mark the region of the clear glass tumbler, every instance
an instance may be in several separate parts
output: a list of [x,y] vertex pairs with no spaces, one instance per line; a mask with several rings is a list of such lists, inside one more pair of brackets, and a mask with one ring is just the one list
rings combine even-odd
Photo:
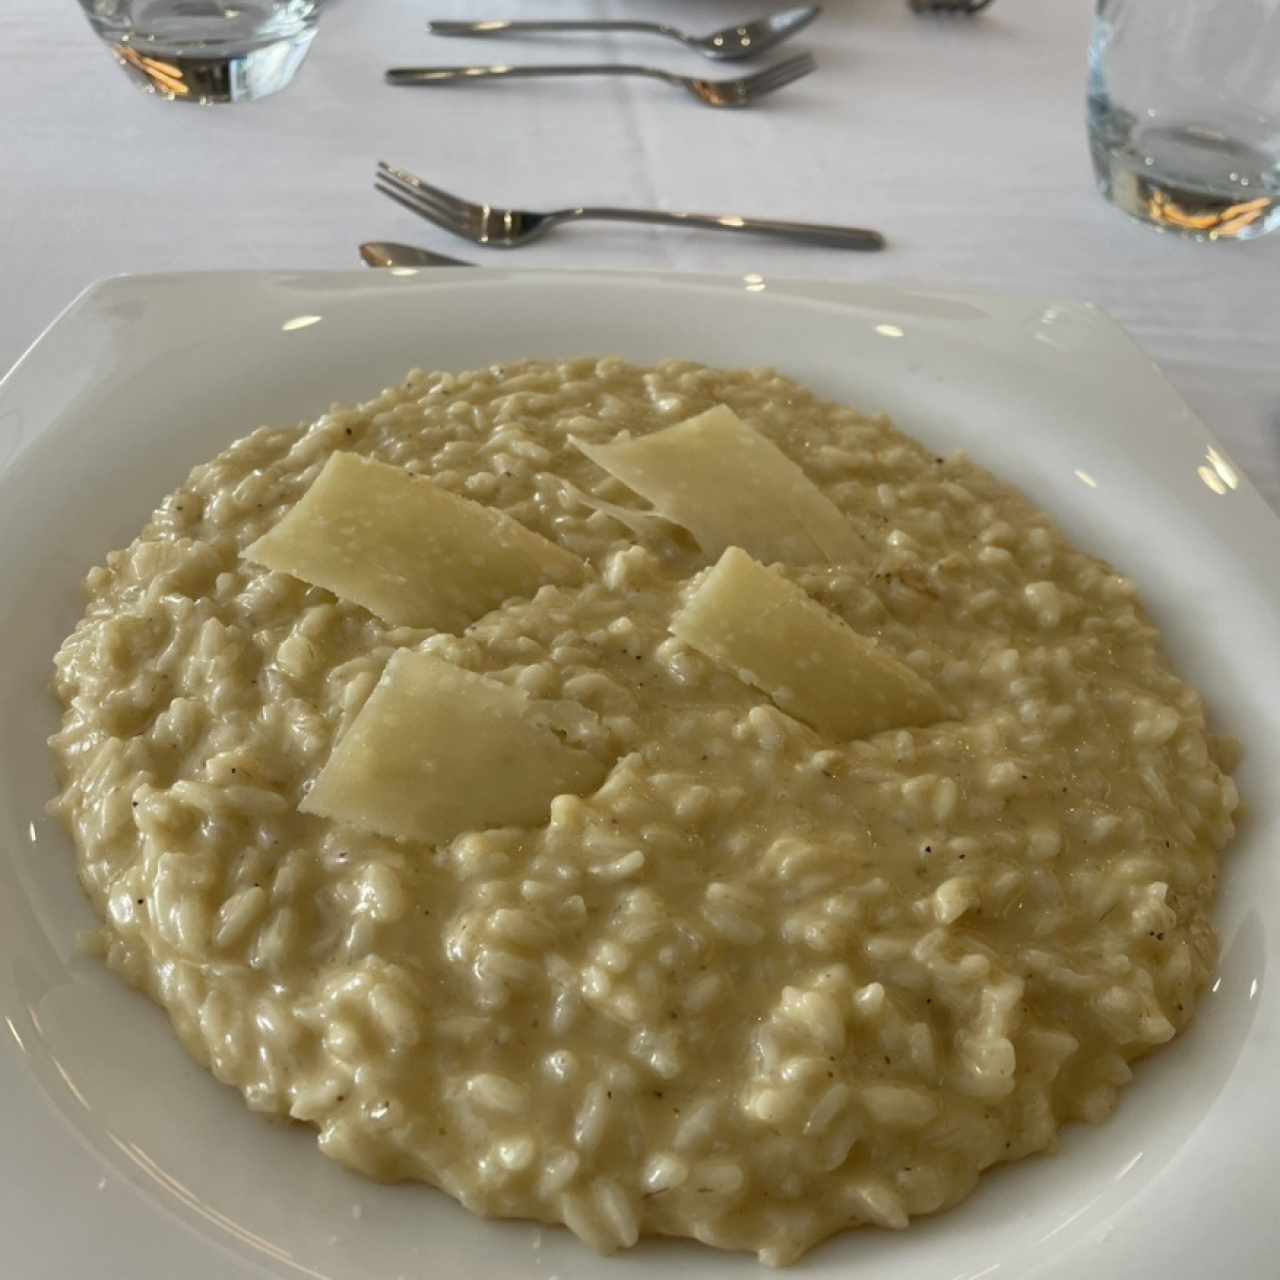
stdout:
[[1280,226],[1280,0],[1098,0],[1090,56],[1088,127],[1093,163],[1101,190],[1119,209],[1159,227],[1203,239],[1250,238]]
[[94,30],[109,45],[119,62],[147,91],[169,99],[204,103],[252,100],[280,90],[290,82],[313,40],[322,0],[78,0]]

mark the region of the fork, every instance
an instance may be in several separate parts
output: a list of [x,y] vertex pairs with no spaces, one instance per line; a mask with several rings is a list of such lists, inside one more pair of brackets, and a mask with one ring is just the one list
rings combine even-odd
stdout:
[[729,79],[708,79],[684,76],[654,68],[630,64],[579,64],[565,65],[410,67],[389,69],[384,76],[389,83],[400,85],[433,85],[491,79],[562,76],[628,75],[655,78],[682,88],[706,105],[713,107],[742,107],[816,70],[816,61],[807,52],[773,64],[745,77]]
[[530,243],[563,222],[590,220],[690,227],[776,237],[815,245],[858,250],[877,250],[884,247],[884,237],[876,231],[861,228],[750,218],[734,215],[717,215],[603,207],[574,207],[545,212],[498,208],[471,202],[429,184],[413,174],[379,160],[375,180],[376,189],[423,218],[463,238],[485,246],[510,248]]
[[467,21],[435,20],[428,22],[428,31],[434,35],[479,37],[548,32],[590,32],[611,31],[655,34],[673,39],[708,58],[719,60],[734,60],[752,57],[767,51],[790,37],[817,18],[822,10],[818,5],[791,8],[754,20],[722,28],[705,36],[694,36],[664,23],[623,20],[561,20],[539,21],[490,19]]
[[911,11],[918,13],[958,13],[968,15],[976,14],[990,4],[993,0],[909,0]]

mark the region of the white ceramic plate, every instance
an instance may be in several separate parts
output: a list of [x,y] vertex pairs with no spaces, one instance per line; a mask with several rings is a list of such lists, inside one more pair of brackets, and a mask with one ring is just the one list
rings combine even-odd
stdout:
[[166,275],[105,281],[78,299],[0,385],[0,1019],[0,1270],[14,1276],[213,1280],[302,1275],[336,1280],[686,1277],[690,1280],[754,1274],[755,1262],[682,1243],[647,1244],[620,1259],[600,1260],[561,1231],[478,1221],[432,1190],[367,1184],[319,1155],[310,1132],[264,1122],[184,1056],[160,1012],[76,951],[76,934],[92,921],[73,879],[70,842],[42,811],[53,784],[42,741],[56,722],[47,684],[51,655],[78,615],[81,574],[130,537],[188,469],[260,423],[309,419],[335,400],[363,400],[413,367],[464,368],[520,357],[618,353],[643,363],[674,355],[717,365],[773,365],[832,398],[892,413],[903,428],[942,449],[961,446],[1021,487],[1080,543],[1136,577],[1182,670],[1207,693],[1215,719],[1247,743],[1240,783],[1251,813],[1230,858],[1218,917],[1223,943],[1222,973],[1190,1034],[1140,1068],[1116,1115],[1101,1128],[1070,1131],[1060,1153],[993,1174],[964,1205],[897,1235],[865,1229],[822,1247],[800,1266],[806,1276],[917,1280],[1259,1277],[1273,1275],[1280,1239],[1273,1187],[1280,1170],[1280,1011],[1264,985],[1280,954],[1280,889],[1268,856],[1280,843],[1280,525],[1142,353],[1098,310],[994,298],[741,279],[439,270],[417,274]]

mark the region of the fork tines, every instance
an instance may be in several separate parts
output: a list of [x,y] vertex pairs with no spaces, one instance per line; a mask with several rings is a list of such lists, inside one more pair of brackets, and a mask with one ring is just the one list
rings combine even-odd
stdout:
[[472,226],[474,211],[472,206],[447,192],[426,183],[415,175],[379,160],[375,177],[375,189],[415,213],[456,234],[468,234],[481,230]]
[[955,13],[969,15],[975,14],[988,6],[993,0],[909,0],[910,8],[917,13]]
[[766,67],[746,77],[741,83],[750,86],[748,94],[762,94],[784,86],[815,71],[818,63],[812,54],[807,52],[795,55]]

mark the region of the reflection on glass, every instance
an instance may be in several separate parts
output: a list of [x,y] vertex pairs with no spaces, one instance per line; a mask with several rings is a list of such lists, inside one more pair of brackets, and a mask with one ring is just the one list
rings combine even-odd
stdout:
[[883,336],[897,339],[905,337],[905,331],[900,327],[893,324],[884,323],[874,326],[874,331]]
[[306,328],[318,323],[324,318],[320,315],[299,315],[288,320],[281,325],[282,332],[290,332]]
[[183,69],[174,63],[142,55],[127,45],[118,44],[113,46],[113,51],[122,65],[139,79],[144,87],[171,100],[190,96],[191,88],[186,82]]
[[1191,207],[1185,207],[1173,193],[1154,189],[1150,194],[1145,209],[1146,218],[1157,225],[1202,235],[1209,239],[1241,238],[1257,233],[1254,226],[1265,218],[1278,202],[1272,197],[1261,197],[1205,211],[1199,197]]

